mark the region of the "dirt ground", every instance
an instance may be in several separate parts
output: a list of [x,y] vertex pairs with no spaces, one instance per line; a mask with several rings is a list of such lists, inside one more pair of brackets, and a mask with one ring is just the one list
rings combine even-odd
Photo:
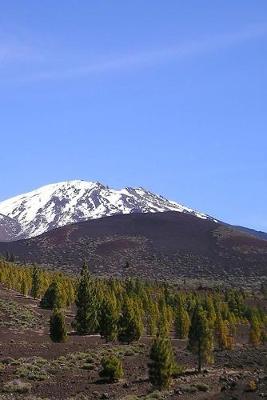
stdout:
[[[167,391],[161,393],[153,390],[148,380],[147,364],[151,338],[147,337],[142,338],[139,343],[135,343],[130,345],[108,344],[97,336],[77,336],[72,332],[70,323],[74,316],[72,312],[66,313],[70,333],[67,342],[56,344],[50,341],[48,330],[50,311],[39,309],[37,301],[30,298],[26,298],[13,291],[0,287],[0,399],[82,399],[86,400],[109,399],[117,400],[156,399],[239,400],[246,400],[267,398],[267,345],[256,348],[251,347],[246,343],[247,333],[244,329],[239,332],[237,342],[233,351],[214,351],[215,362],[200,374],[195,373],[196,360],[186,349],[186,341],[173,339],[173,345],[178,363],[186,367],[185,373],[173,381],[172,387]],[[112,352],[122,357],[124,376],[122,380],[117,383],[111,384],[101,381],[99,377],[100,361],[103,356]]]

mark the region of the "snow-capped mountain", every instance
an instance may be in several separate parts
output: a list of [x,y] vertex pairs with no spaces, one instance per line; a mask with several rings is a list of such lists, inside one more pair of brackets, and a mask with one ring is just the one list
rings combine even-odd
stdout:
[[21,232],[21,227],[19,223],[15,220],[7,216],[0,214],[0,241],[4,242],[5,241],[10,241],[19,236]]
[[78,222],[119,214],[142,213],[149,213],[171,211],[176,211],[184,213],[189,213],[203,219],[213,219],[209,216],[168,200],[161,196],[152,193],[142,188],[132,188],[128,187],[119,190],[111,189],[98,182],[89,182],[78,180],[73,180],[44,186],[34,191],[11,198],[0,203],[0,213],[16,221],[21,227],[22,233],[16,237],[33,237],[55,228]]

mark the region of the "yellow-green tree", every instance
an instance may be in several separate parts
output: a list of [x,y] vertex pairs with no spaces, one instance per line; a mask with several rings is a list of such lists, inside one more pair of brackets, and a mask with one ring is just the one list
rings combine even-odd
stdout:
[[175,323],[174,321],[176,336],[180,339],[184,339],[188,337],[190,325],[190,318],[188,312],[186,311],[184,306],[180,303],[177,308],[175,315]]
[[219,349],[221,350],[228,349],[232,349],[233,347],[233,336],[231,335],[231,331],[229,326],[229,322],[227,320],[223,320],[220,314],[217,317],[215,325],[216,336]]

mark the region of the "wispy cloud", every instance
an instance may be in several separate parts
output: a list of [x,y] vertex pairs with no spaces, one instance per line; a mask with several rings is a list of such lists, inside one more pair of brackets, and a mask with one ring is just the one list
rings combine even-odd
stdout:
[[[204,37],[189,41],[183,42],[179,42],[173,46],[156,49],[148,49],[144,51],[128,53],[105,57],[97,60],[83,60],[77,65],[73,65],[73,59],[66,57],[69,61],[63,65],[57,66],[52,62],[58,58],[51,54],[46,56],[46,67],[27,77],[25,76],[23,80],[27,81],[64,80],[86,77],[92,74],[106,73],[114,71],[119,71],[150,67],[171,62],[178,62],[191,57],[197,57],[233,47],[254,39],[267,36],[267,24],[263,24],[249,27],[241,31]],[[0,62],[1,60],[1,45],[0,47]],[[3,57],[5,57],[5,53],[3,49]]]

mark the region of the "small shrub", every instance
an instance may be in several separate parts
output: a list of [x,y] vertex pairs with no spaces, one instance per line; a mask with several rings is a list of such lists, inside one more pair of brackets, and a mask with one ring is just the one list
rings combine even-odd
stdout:
[[94,369],[94,365],[90,363],[84,363],[82,367],[82,369],[87,370],[93,370]]
[[148,395],[143,399],[145,400],[161,400],[165,398],[164,393],[163,395],[160,391],[156,391]]
[[180,384],[180,388],[183,393],[190,393],[192,394],[197,392],[197,388],[193,385],[185,384],[181,385]]
[[129,349],[125,351],[124,355],[127,356],[134,356],[135,354],[134,350],[130,349]]
[[48,379],[48,375],[46,371],[36,365],[30,364],[26,364],[24,365],[23,365],[17,369],[17,376],[21,377],[22,378],[26,378],[30,380],[38,381],[42,381]]
[[31,390],[31,384],[29,383],[23,382],[19,380],[13,380],[3,385],[3,390],[4,392],[13,393],[21,393],[19,394],[29,393]]
[[200,391],[205,392],[209,391],[209,386],[207,384],[203,383],[196,383],[194,386]]
[[117,357],[113,355],[113,356],[104,357],[101,361],[102,369],[99,373],[100,377],[107,378],[109,381],[114,382],[118,380],[123,377],[123,370],[121,360]]
[[40,357],[33,357],[30,359],[19,359],[20,363],[16,371],[16,375],[20,378],[24,378],[35,381],[42,381],[48,379],[49,377],[47,369],[49,365],[47,361],[47,360],[44,359]]
[[248,382],[245,387],[245,392],[255,392],[257,389],[257,385],[256,381],[252,380]]
[[2,364],[6,365],[10,365],[16,360],[12,359],[14,358],[8,357],[6,358],[1,361],[2,363]]

